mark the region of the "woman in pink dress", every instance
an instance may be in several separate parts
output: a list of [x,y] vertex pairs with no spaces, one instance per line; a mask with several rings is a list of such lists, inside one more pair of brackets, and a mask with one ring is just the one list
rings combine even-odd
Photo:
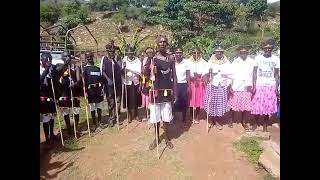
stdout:
[[191,93],[189,93],[189,104],[191,115],[193,119],[193,123],[199,124],[199,116],[200,108],[202,108],[204,104],[205,90],[205,84],[203,80],[203,70],[205,69],[207,62],[202,58],[200,49],[195,47],[192,51],[192,55],[189,59],[190,79]]

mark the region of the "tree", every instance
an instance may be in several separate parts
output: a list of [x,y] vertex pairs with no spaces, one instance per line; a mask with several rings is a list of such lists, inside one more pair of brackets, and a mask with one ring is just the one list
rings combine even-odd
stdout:
[[256,19],[260,19],[260,17],[265,15],[268,8],[267,1],[268,0],[248,0],[246,4],[246,6],[249,10],[249,12],[250,16]]
[[86,23],[88,15],[88,9],[77,0],[71,0],[66,2],[62,9],[63,18],[63,22],[65,26],[69,29],[76,27],[78,24],[82,23]]
[[59,5],[53,1],[40,1],[40,21],[42,22],[46,22],[52,24],[53,24],[58,20],[61,15],[61,9]]

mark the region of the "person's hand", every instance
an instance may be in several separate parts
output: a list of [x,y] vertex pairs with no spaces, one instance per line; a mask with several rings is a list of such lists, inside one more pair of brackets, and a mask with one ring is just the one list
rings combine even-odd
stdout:
[[256,92],[256,87],[254,85],[251,90],[252,96],[251,98],[252,100]]
[[234,91],[230,85],[229,90],[229,96],[232,97],[234,96]]
[[192,87],[188,86],[187,91],[188,96],[190,96],[192,92],[191,88]]

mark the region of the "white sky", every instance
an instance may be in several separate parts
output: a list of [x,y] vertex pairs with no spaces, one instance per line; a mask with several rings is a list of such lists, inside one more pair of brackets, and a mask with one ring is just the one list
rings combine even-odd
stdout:
[[267,0],[268,3],[271,3],[276,2],[281,0]]

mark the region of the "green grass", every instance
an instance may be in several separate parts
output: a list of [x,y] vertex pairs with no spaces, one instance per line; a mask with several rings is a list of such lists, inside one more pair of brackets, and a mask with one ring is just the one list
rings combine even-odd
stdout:
[[257,163],[261,154],[262,154],[263,149],[260,146],[256,138],[248,137],[242,137],[240,141],[235,143],[236,148],[245,153],[248,159],[252,162]]

